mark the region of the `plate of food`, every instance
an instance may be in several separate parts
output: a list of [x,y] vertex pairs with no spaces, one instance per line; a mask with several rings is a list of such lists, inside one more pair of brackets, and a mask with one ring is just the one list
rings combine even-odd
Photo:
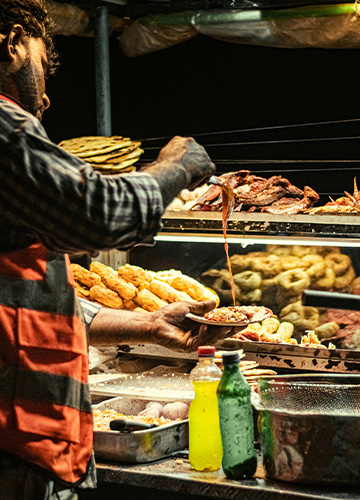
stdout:
[[202,316],[190,313],[185,316],[190,319],[204,324],[222,326],[245,326],[254,323],[261,322],[273,316],[273,313],[270,309],[263,306],[230,306],[226,307],[222,307],[216,308]]

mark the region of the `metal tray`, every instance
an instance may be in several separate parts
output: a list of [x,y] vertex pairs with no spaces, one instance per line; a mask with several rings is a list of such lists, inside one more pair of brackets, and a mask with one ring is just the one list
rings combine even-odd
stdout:
[[[188,447],[188,419],[171,424],[165,424],[156,428],[145,430],[129,432],[107,431],[94,431],[94,439],[93,446],[96,457],[119,462],[132,463],[144,463],[154,461],[171,456],[175,453]],[[145,408],[148,399],[121,397],[116,397],[93,406],[93,408],[103,409],[110,408],[125,414],[136,414],[140,411]],[[164,403],[164,401],[158,399],[157,402]]]

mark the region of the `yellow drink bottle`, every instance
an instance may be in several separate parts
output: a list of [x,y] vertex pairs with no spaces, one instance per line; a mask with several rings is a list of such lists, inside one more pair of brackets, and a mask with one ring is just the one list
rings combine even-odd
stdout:
[[214,360],[215,352],[215,347],[211,346],[199,346],[198,351],[198,363],[189,375],[195,391],[195,396],[190,406],[189,413],[189,459],[191,468],[200,471],[213,471],[217,470],[221,467],[222,459],[222,446],[220,430],[217,395],[217,388],[219,384],[222,372],[215,364]]

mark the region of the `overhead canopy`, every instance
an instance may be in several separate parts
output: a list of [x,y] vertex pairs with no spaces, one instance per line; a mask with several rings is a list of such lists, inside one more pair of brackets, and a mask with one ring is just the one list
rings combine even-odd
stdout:
[[[170,47],[188,40],[199,33],[225,42],[286,48],[316,48],[347,49],[360,47],[360,21],[356,3],[335,3],[293,6],[288,2],[278,0],[276,6],[271,0],[231,2],[231,10],[229,6],[230,2],[170,2],[172,11],[169,13],[169,4],[162,1],[154,2],[135,2],[119,0],[108,0],[109,8],[109,23],[110,33],[117,35],[123,53],[129,57],[134,57]],[[51,14],[56,23],[56,33],[64,35],[91,36],[93,33],[92,14],[96,1],[88,0],[88,6],[81,0],[73,4],[50,1],[48,3]],[[175,8],[202,6],[206,4],[208,8],[174,11]],[[215,3],[217,8],[210,8]]]

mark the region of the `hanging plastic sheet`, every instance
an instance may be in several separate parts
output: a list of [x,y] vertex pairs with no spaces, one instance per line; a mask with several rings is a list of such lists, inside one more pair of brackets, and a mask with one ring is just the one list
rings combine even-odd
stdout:
[[198,34],[206,35],[225,42],[283,48],[320,48],[347,49],[360,47],[360,6],[356,3],[347,4],[334,4],[305,6],[286,8],[261,8],[211,11],[205,10],[144,17],[133,22],[118,38],[122,50],[127,57],[134,57],[170,47],[188,40]]

